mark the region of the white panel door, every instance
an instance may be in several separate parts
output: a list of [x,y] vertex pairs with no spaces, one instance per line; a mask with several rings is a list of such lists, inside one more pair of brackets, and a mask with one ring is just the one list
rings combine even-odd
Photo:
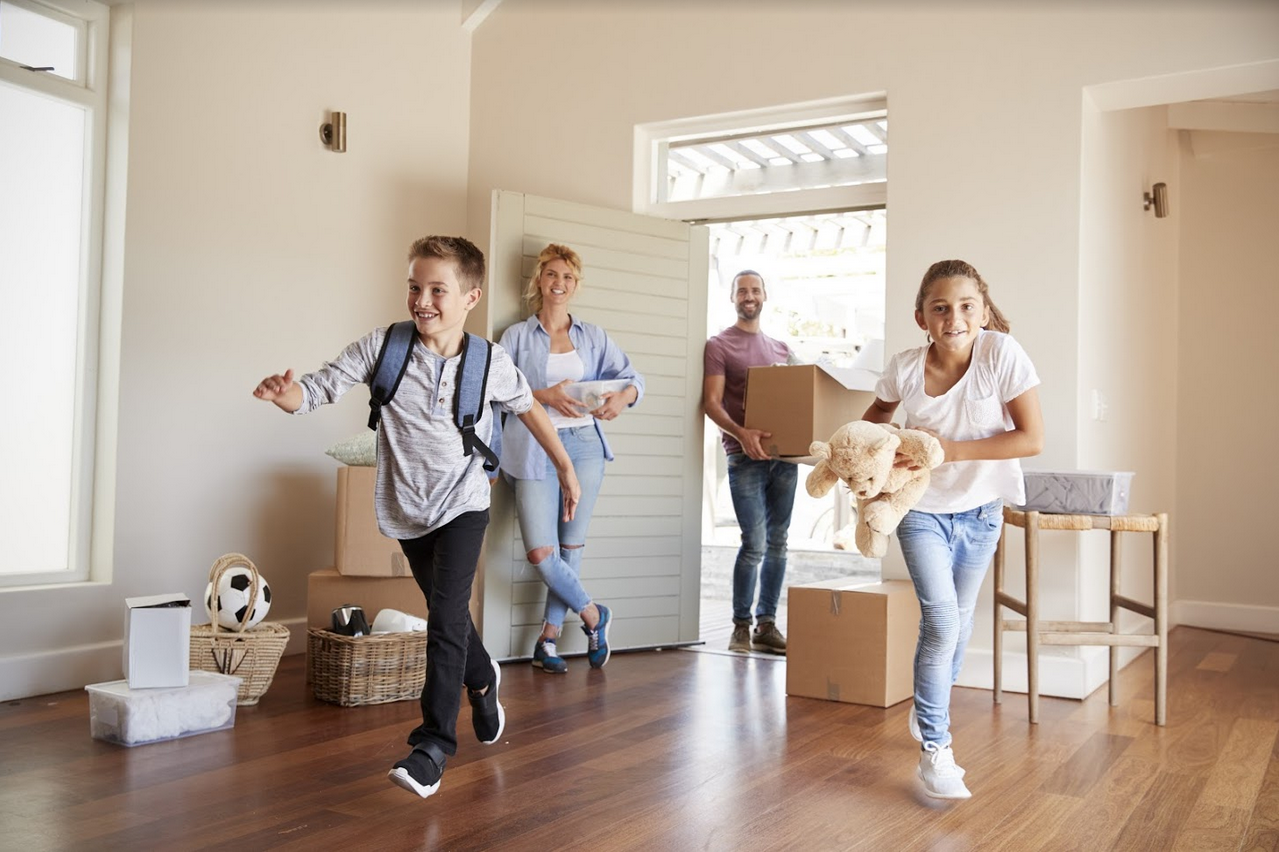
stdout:
[[[573,304],[573,315],[603,327],[632,360],[647,382],[644,400],[604,427],[617,460],[608,463],[583,555],[582,580],[588,592],[615,612],[609,642],[617,649],[663,646],[699,640],[701,470],[703,417],[699,407],[706,322],[708,230],[680,222],[499,190],[493,196],[487,320],[492,339],[526,315],[520,299],[538,254],[550,241],[569,245],[583,257],[583,284]],[[482,633],[488,650],[498,658],[529,657],[542,622],[545,587],[525,556],[508,486],[497,483],[485,554]],[[585,638],[571,614],[559,647],[566,653],[585,651]]]

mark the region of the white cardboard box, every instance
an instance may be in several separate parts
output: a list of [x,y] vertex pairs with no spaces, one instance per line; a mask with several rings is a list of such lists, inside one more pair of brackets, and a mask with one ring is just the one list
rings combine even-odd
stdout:
[[189,684],[191,605],[188,597],[181,593],[127,598],[123,650],[123,668],[125,677],[131,689],[162,687],[185,687]]
[[133,690],[124,680],[88,685],[90,705],[90,731],[94,738],[127,746],[133,746],[230,728],[234,725],[239,683],[241,678],[197,670],[190,672],[190,684],[181,687]]

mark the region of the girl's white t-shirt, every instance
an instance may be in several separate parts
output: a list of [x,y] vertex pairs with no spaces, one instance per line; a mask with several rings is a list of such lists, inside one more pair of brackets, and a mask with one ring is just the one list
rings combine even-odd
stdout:
[[[951,440],[975,440],[999,434],[1014,427],[1006,404],[1040,383],[1032,362],[1012,335],[983,330],[975,341],[970,365],[964,376],[944,394],[932,398],[925,393],[924,370],[928,344],[893,355],[876,387],[876,397],[886,402],[899,402],[905,413],[905,427],[923,427]],[[1022,504],[1026,498],[1020,462],[1016,459],[948,462],[931,471],[930,486],[913,509],[931,513],[951,513],[971,510],[999,498],[1011,504]]]
[[[564,353],[549,353],[546,371],[547,388],[565,380],[581,381],[585,373],[585,366],[578,352],[574,349]],[[592,424],[595,418],[588,413],[578,417],[569,417],[562,414],[556,409],[548,407],[547,411],[552,424],[556,429],[573,428]]]

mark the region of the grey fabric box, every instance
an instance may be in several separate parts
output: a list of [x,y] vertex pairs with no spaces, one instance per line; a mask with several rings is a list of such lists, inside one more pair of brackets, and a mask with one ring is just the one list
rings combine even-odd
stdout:
[[1026,502],[1022,510],[1067,514],[1121,515],[1128,511],[1130,489],[1134,471],[1024,471]]

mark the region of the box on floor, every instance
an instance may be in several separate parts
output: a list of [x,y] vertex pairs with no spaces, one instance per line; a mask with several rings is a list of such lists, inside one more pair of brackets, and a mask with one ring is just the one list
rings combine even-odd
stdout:
[[823,367],[816,365],[781,365],[748,368],[745,402],[745,427],[772,433],[764,448],[773,455],[783,457],[808,457],[812,441],[827,441],[843,424],[860,419],[874,399],[873,390],[848,388]]
[[913,695],[913,661],[920,619],[920,608],[911,582],[896,580],[871,583],[838,579],[788,587],[787,694],[888,708]]
[[130,688],[182,687],[188,685],[191,605],[187,595],[179,593],[126,598],[122,668]]
[[375,510],[374,496],[376,483],[376,467],[342,465],[337,472],[335,534],[335,569],[340,574],[350,576],[385,577],[405,577],[412,574],[397,540],[383,536],[378,527]]

